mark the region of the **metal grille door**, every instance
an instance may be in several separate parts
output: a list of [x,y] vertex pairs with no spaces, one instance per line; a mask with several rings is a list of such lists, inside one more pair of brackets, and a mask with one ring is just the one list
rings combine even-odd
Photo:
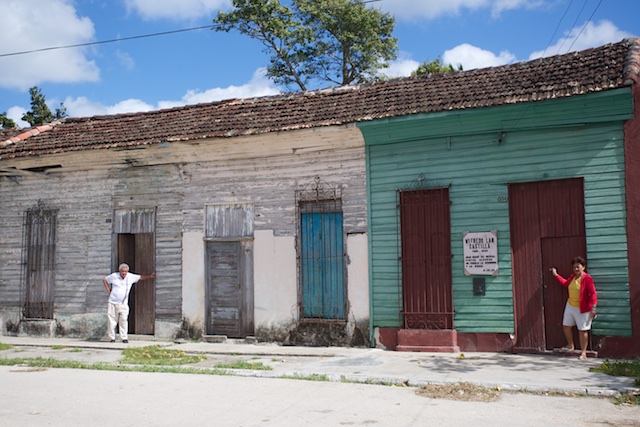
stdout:
[[450,210],[449,194],[447,188],[400,191],[400,207],[402,270],[403,326],[408,329],[453,329],[453,317],[451,261]]
[[40,202],[25,213],[24,236],[24,250],[25,262],[24,262],[26,289],[23,294],[25,297],[23,314],[26,318],[43,319],[53,319],[54,299],[55,264],[56,227],[57,210],[48,209]]

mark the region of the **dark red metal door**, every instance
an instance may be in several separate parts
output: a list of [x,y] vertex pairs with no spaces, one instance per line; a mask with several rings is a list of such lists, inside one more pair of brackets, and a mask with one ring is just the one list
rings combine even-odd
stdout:
[[409,329],[453,329],[453,316],[451,264],[450,205],[448,188],[437,189],[404,191],[400,192],[400,208],[402,268],[403,327]]
[[509,185],[509,205],[511,234],[514,307],[517,340],[516,347],[522,350],[542,351],[563,345],[564,337],[561,324],[563,311],[566,300],[566,290],[558,284],[548,271],[550,267],[556,267],[565,278],[570,272],[570,262],[574,256],[586,256],[586,245],[584,215],[584,192],[582,179],[559,180]]

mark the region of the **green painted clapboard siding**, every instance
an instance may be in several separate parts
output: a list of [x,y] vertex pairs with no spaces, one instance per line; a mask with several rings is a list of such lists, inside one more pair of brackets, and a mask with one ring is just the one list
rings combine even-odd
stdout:
[[[626,246],[623,147],[623,121],[631,117],[632,107],[630,92],[624,89],[566,99],[462,111],[418,115],[359,124],[365,138],[367,155],[372,319],[373,327],[398,327],[401,323],[401,300],[396,189],[408,188],[422,172],[432,186],[450,186],[451,209],[453,289],[456,329],[461,332],[514,332],[507,182],[526,182],[584,176],[586,233],[590,273],[594,276],[600,297],[598,321],[594,323],[594,333],[606,335],[630,335],[630,318]],[[486,296],[473,296],[472,278],[464,275],[462,237],[463,231],[484,231],[498,230],[499,276],[486,276]]]

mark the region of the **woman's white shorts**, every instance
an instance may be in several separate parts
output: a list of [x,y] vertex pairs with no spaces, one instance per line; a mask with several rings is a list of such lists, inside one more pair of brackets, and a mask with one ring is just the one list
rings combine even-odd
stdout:
[[580,308],[570,305],[568,301],[567,301],[564,312],[563,321],[563,326],[576,326],[578,330],[583,331],[587,331],[591,329],[592,319],[589,312],[583,313],[580,312]]

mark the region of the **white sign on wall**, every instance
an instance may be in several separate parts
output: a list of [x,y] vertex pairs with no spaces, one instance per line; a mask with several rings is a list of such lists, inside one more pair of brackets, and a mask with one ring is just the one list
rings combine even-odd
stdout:
[[492,231],[488,232],[465,232],[463,235],[464,259],[464,275],[489,275],[498,276],[498,270],[497,231]]

